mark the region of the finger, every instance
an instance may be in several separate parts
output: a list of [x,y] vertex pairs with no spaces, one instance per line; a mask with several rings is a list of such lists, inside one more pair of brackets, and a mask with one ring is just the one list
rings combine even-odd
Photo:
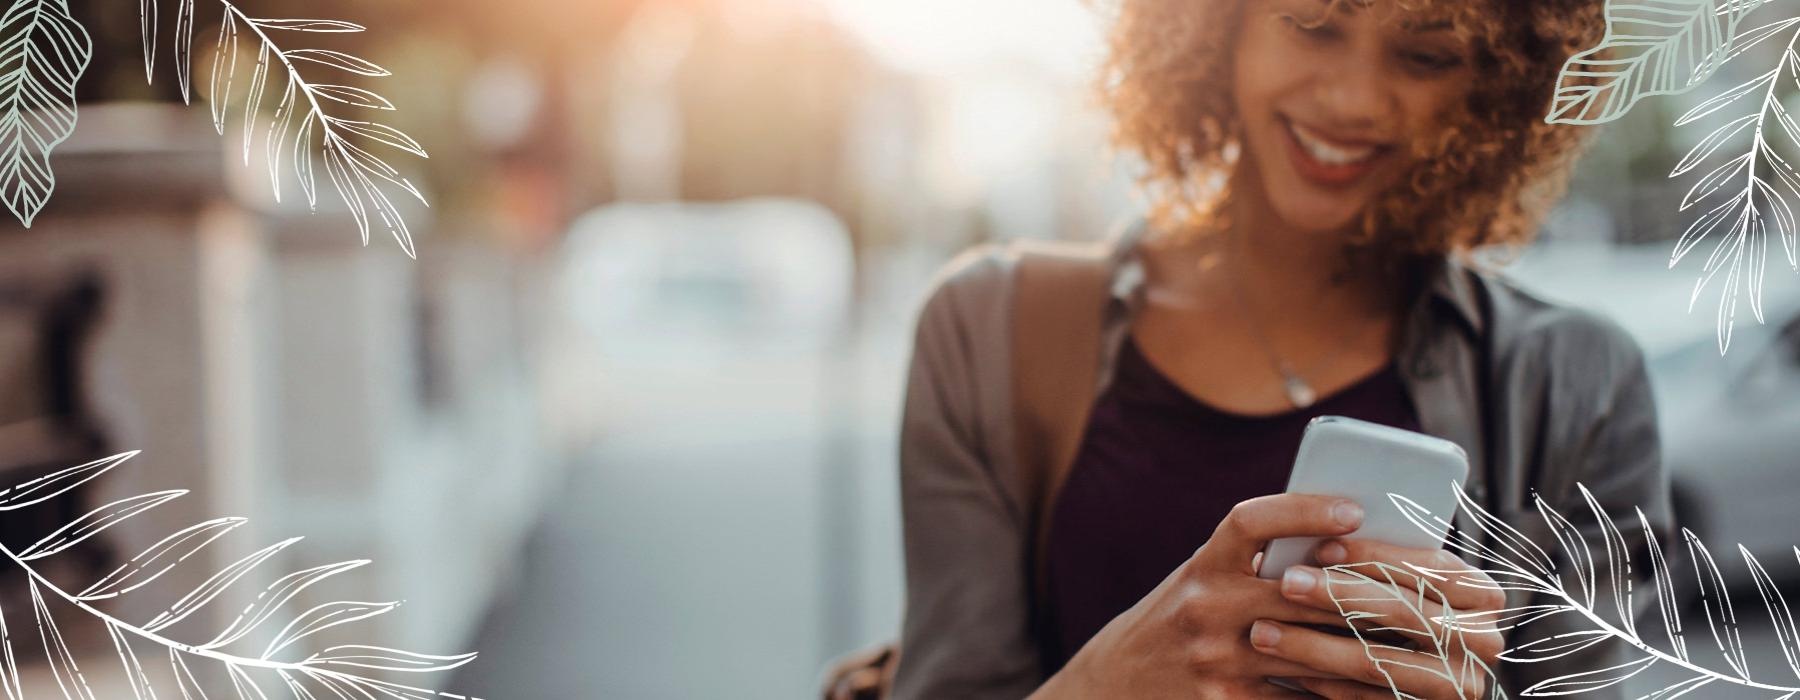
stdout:
[[[1301,698],[1318,698],[1317,694],[1307,689],[1300,683],[1304,677],[1283,676],[1258,679],[1252,681],[1257,687],[1258,692],[1251,694],[1257,697]],[[1289,687],[1276,682],[1280,680],[1296,687]]]
[[1411,589],[1381,580],[1369,580],[1308,566],[1294,566],[1284,571],[1279,583],[1281,594],[1289,601],[1312,608],[1331,612],[1346,620],[1355,619],[1355,630],[1366,638],[1385,643],[1435,644],[1445,633],[1443,605],[1422,598]]
[[1318,696],[1312,692],[1305,690],[1295,690],[1278,685],[1265,678],[1252,678],[1246,680],[1241,688],[1233,688],[1228,697],[1280,698],[1286,700],[1310,699]]
[[1378,645],[1365,647],[1360,641],[1266,620],[1259,620],[1252,630],[1252,644],[1259,652],[1300,663],[1327,674],[1378,687],[1387,687],[1414,697],[1457,698],[1461,683],[1454,682],[1437,671],[1445,665],[1443,659],[1434,655],[1395,647]]
[[1245,567],[1269,540],[1287,537],[1332,537],[1351,533],[1362,523],[1363,509],[1353,500],[1330,496],[1285,493],[1254,498],[1238,503],[1219,524],[1211,537],[1189,560],[1207,570],[1256,573]]
[[1331,604],[1319,605],[1293,600],[1283,591],[1284,581],[1254,578],[1245,581],[1242,596],[1233,600],[1231,608],[1247,628],[1251,621],[1259,617],[1297,624],[1322,625],[1349,630],[1349,621]]
[[1314,695],[1332,700],[1386,700],[1394,695],[1393,690],[1385,686],[1377,686],[1355,681],[1311,678],[1294,679]]
[[[1505,639],[1491,619],[1469,619],[1469,612],[1446,608],[1416,593],[1385,581],[1373,581],[1346,576],[1340,571],[1329,571],[1297,565],[1286,571],[1279,583],[1282,595],[1292,602],[1317,609],[1333,611],[1364,639],[1377,644],[1408,645],[1421,650],[1438,650],[1444,653],[1472,653],[1492,666],[1505,646]],[[1346,601],[1341,609],[1336,600]],[[1283,620],[1279,617],[1265,616],[1270,619]]]
[[1333,538],[1321,542],[1315,550],[1315,557],[1324,565],[1342,565],[1377,580],[1389,578],[1375,567],[1357,565],[1370,562],[1386,563],[1418,576],[1393,577],[1396,582],[1403,582],[1417,590],[1420,578],[1428,580],[1429,588],[1436,591],[1435,599],[1453,608],[1470,611],[1489,611],[1504,608],[1506,604],[1504,592],[1497,589],[1495,582],[1483,571],[1468,564],[1450,550],[1406,548],[1379,541],[1359,538]]

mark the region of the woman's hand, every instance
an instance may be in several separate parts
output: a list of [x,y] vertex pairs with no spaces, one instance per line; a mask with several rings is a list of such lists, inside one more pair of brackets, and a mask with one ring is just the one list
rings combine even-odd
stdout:
[[[1350,533],[1362,524],[1363,510],[1352,500],[1328,496],[1281,494],[1248,500],[1237,504],[1206,543],[1138,603],[1102,628],[1033,698],[1186,698],[1297,697],[1301,694],[1266,682],[1271,675],[1345,679],[1353,676],[1318,671],[1312,664],[1257,652],[1249,643],[1250,624],[1257,619],[1278,619],[1297,623],[1346,625],[1336,609],[1282,597],[1278,581],[1256,578],[1253,560],[1268,540],[1286,537],[1335,537]],[[1345,662],[1328,665],[1346,668],[1364,657],[1361,648],[1341,650]]]
[[[1301,664],[1313,670],[1295,679],[1314,693],[1334,700],[1391,698],[1398,693],[1433,700],[1486,698],[1490,678],[1475,665],[1464,663],[1468,654],[1476,657],[1489,669],[1497,668],[1497,657],[1504,647],[1504,640],[1491,621],[1481,624],[1463,623],[1461,633],[1448,635],[1449,669],[1469,669],[1457,683],[1437,672],[1426,672],[1420,653],[1376,646],[1369,652],[1388,662],[1377,666],[1356,638],[1342,637],[1270,619],[1256,620],[1250,638],[1257,649],[1268,657]],[[1443,597],[1422,596],[1423,616],[1441,637],[1446,632],[1438,622],[1448,605],[1452,616],[1501,610],[1507,603],[1502,591],[1491,588],[1493,579],[1446,550],[1407,549],[1369,540],[1337,539],[1322,542],[1316,552],[1319,561],[1327,564],[1383,562],[1413,572],[1409,563],[1425,569],[1456,572],[1431,585]],[[1421,651],[1435,647],[1417,628],[1421,621],[1396,599],[1401,595],[1417,595],[1417,589],[1403,585],[1416,582],[1414,577],[1393,577],[1400,590],[1394,592],[1394,602],[1384,602],[1384,595],[1365,595],[1368,591],[1355,591],[1358,609],[1379,615],[1362,627],[1382,626],[1407,630],[1405,641]],[[1317,567],[1295,566],[1284,572],[1280,590],[1288,600],[1337,615],[1338,609],[1325,586],[1325,572]],[[1389,578],[1373,567],[1351,567],[1387,587]],[[1309,678],[1325,674],[1338,675],[1340,679]]]

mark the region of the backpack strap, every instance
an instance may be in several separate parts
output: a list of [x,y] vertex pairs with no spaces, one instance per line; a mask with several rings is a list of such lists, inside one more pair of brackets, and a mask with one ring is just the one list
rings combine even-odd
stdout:
[[1029,554],[1034,625],[1041,631],[1047,620],[1046,558],[1050,518],[1057,498],[1076,457],[1097,389],[1103,316],[1108,295],[1110,247],[1104,242],[1016,241],[1018,260],[1014,278],[1011,355],[1015,450],[1030,500],[1031,546]]

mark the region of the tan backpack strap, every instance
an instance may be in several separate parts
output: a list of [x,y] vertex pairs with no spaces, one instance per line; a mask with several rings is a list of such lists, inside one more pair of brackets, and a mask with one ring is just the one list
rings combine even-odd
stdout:
[[1011,364],[1016,451],[1030,500],[1028,514],[1032,522],[1030,556],[1034,612],[1042,623],[1046,593],[1045,558],[1050,517],[1055,501],[1074,461],[1097,388],[1101,344],[1100,336],[1110,276],[1108,248],[1104,243],[1017,241],[1019,256],[1014,278]]

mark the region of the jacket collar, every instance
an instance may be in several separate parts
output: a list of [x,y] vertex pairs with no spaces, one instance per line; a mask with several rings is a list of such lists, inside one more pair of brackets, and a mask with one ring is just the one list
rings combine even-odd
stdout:
[[[1467,266],[1451,256],[1439,256],[1426,263],[1424,283],[1421,287],[1425,299],[1414,300],[1413,314],[1434,312],[1432,307],[1419,308],[1417,304],[1430,303],[1452,311],[1472,337],[1479,337],[1484,330],[1478,294]],[[1140,308],[1146,275],[1138,244],[1148,229],[1147,221],[1139,216],[1118,226],[1108,235],[1113,274],[1110,286],[1112,301],[1133,312]]]

